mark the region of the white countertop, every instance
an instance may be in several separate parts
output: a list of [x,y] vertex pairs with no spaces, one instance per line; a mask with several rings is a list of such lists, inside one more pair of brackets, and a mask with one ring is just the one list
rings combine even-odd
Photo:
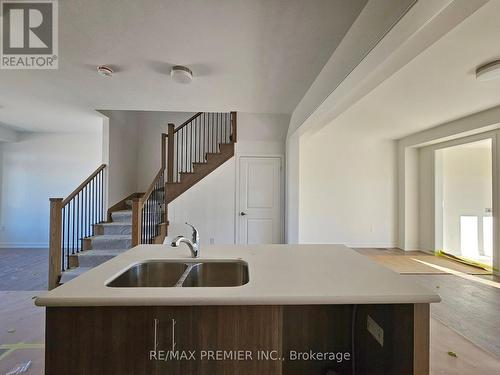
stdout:
[[173,248],[167,245],[140,245],[87,272],[63,285],[38,297],[35,302],[37,306],[152,306],[185,305],[292,305],[315,304],[374,304],[397,303],[424,303],[439,302],[440,298],[437,294],[375,263],[368,258],[342,245],[219,245],[201,246],[200,262],[204,259],[240,259],[248,263],[249,275],[249,282],[243,286],[233,287],[203,287],[191,288],[171,287],[149,288],[109,288],[106,284],[134,264],[148,260],[182,260],[191,259],[188,247]]

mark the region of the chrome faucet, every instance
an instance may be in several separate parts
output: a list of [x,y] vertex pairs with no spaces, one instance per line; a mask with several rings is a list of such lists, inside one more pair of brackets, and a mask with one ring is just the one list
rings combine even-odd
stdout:
[[178,247],[181,243],[185,243],[189,248],[193,257],[194,258],[198,258],[200,253],[200,247],[199,240],[200,242],[199,234],[198,230],[192,225],[186,222],[185,224],[191,227],[193,231],[192,234],[192,239],[187,238],[184,236],[179,236],[175,238],[172,242],[171,246],[174,247]]

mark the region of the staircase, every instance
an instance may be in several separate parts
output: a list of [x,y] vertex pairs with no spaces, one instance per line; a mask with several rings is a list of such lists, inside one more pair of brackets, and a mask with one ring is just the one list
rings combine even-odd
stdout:
[[162,164],[146,193],[133,193],[108,209],[106,214],[104,198],[106,165],[102,165],[67,198],[51,198],[50,202],[49,289],[52,289],[99,265],[139,244],[163,243],[168,228],[167,209],[171,202],[234,156],[234,148],[237,137],[236,130],[236,113],[213,113],[199,112],[178,127],[173,124],[168,124],[168,133],[161,136]]
[[99,265],[128,250],[132,247],[132,200],[126,200],[126,209],[122,210],[118,210],[110,213],[111,221],[94,224],[94,235],[83,239],[82,251],[70,256],[70,268],[61,274],[60,284],[67,282],[90,269]]

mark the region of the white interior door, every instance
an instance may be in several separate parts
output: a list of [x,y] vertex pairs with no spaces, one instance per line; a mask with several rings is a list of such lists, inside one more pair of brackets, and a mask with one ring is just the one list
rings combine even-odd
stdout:
[[282,243],[281,191],[281,159],[277,157],[240,157],[239,162],[239,201],[237,206],[238,212],[238,244],[261,244]]

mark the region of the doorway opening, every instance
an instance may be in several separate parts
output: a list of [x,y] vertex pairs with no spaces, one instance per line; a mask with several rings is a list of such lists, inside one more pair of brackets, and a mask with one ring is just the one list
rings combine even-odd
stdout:
[[470,263],[491,269],[493,257],[493,233],[492,188],[493,184],[492,153],[492,139],[485,139],[478,141],[457,145],[436,150],[436,166],[435,170],[436,178],[436,238],[440,238],[442,252]]

